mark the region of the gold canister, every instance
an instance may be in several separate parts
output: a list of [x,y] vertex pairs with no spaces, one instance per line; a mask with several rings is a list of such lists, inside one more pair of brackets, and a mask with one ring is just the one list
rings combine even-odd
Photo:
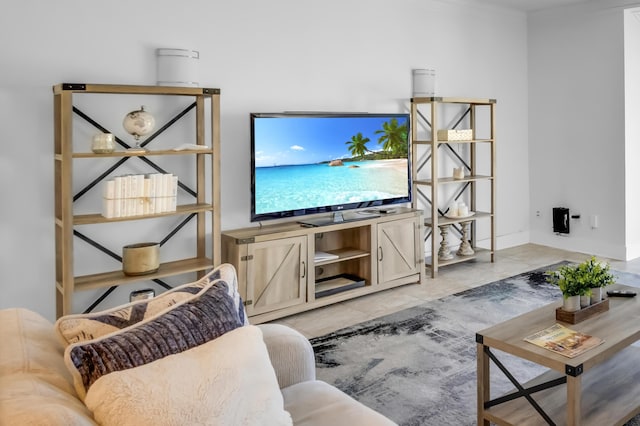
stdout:
[[113,134],[107,133],[100,133],[93,136],[92,141],[92,145],[91,147],[93,152],[99,154],[112,153],[115,149],[115,138]]
[[157,271],[159,267],[159,244],[154,242],[147,242],[128,245],[123,247],[122,260],[124,275],[143,275],[153,273]]

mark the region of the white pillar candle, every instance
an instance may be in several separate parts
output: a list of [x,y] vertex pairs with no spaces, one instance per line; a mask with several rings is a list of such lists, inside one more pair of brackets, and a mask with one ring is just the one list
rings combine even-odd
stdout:
[[450,216],[458,216],[458,203],[456,203],[454,202],[449,205],[448,213],[446,213]]

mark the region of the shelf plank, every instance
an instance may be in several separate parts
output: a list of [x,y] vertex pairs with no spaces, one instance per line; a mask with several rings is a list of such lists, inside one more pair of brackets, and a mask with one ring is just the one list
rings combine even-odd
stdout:
[[175,212],[166,212],[157,214],[149,215],[130,216],[115,218],[106,218],[99,214],[94,214],[78,215],[74,216],[73,221],[74,225],[82,225],[128,221],[155,218],[168,216],[181,215],[204,212],[213,210],[213,205],[204,203],[202,204],[190,204],[177,206]]
[[213,261],[208,258],[192,258],[160,264],[159,269],[155,273],[135,276],[127,276],[121,270],[75,277],[75,290],[79,291],[107,287],[171,276],[184,273],[202,271],[213,267]]
[[370,252],[364,250],[348,247],[332,250],[327,250],[327,253],[333,254],[339,257],[336,259],[331,259],[320,261],[314,262],[315,266],[325,265],[352,259],[360,258],[370,256]]
[[449,144],[453,143],[457,144],[474,143],[487,143],[495,141],[492,139],[474,139],[472,140],[441,140],[435,141],[439,144]]
[[[454,255],[454,258],[449,260],[444,261],[442,260],[438,260],[438,265],[443,266],[460,263],[473,260],[486,253],[490,253],[490,250],[476,247],[474,247],[475,254],[467,256],[457,256],[454,250],[451,251]],[[431,256],[430,256],[425,259],[425,267],[433,267],[433,260]]]
[[213,154],[213,150],[210,148],[205,149],[197,149],[175,150],[171,149],[163,150],[135,151],[116,151],[109,153],[98,154],[91,152],[76,152],[72,154],[72,158],[107,158],[111,157],[115,158],[130,157],[144,157],[151,156],[174,155],[182,155],[205,154]]
[[[475,215],[465,218],[448,218],[444,216],[440,216],[438,219],[438,225],[443,225],[463,222],[474,221],[480,219],[491,217],[491,213],[486,212],[476,211]],[[424,226],[432,227],[433,222],[430,216],[424,219]]]
[[[490,180],[494,177],[487,175],[469,175],[462,179],[457,179],[450,177],[443,177],[438,179],[438,183],[446,184],[449,183],[463,183],[468,182]],[[423,185],[427,185],[429,186],[433,184],[433,179],[419,179],[414,181],[414,183]]]
[[316,282],[315,287],[315,297],[320,298],[329,296],[346,291],[357,289],[365,286],[366,284],[364,279],[346,275],[344,276],[340,276],[320,282]]
[[[470,143],[487,143],[494,142],[494,139],[475,139],[471,140],[449,140],[447,141],[443,140],[439,140],[435,142],[439,144],[455,143],[459,144]],[[412,143],[419,145],[429,145],[434,142],[430,140],[413,140]]]
[[220,88],[214,88],[188,87],[166,86],[132,85],[96,84],[74,83],[62,83],[54,86],[53,90],[55,95],[63,92],[82,93],[96,93],[126,95],[135,94],[166,95],[191,96],[220,94]]
[[457,103],[466,104],[485,105],[489,105],[497,103],[496,99],[482,98],[453,97],[415,97],[410,100],[414,103],[423,103],[425,104],[437,102],[442,103]]

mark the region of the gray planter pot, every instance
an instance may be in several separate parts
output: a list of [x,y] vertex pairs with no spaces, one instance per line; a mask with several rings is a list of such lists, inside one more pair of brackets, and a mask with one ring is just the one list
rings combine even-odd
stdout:
[[574,312],[579,310],[580,308],[580,295],[576,296],[563,297],[563,310],[567,311],[568,312]]
[[584,295],[580,296],[580,307],[583,308],[590,306],[591,302],[590,296],[588,295]]

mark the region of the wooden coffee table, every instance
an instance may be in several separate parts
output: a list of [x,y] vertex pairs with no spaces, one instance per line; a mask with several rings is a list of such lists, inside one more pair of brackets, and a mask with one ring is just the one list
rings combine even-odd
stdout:
[[[604,343],[574,358],[568,358],[524,341],[524,337],[544,329],[556,323],[555,309],[563,304],[561,300],[476,333],[477,349],[477,425],[487,425],[494,423],[500,425],[621,425],[640,413],[640,347],[629,346],[640,339],[640,295],[632,298],[610,298],[610,309],[578,324],[565,324],[568,328],[605,339]],[[498,350],[533,362],[548,368],[547,372],[525,384],[520,384],[504,366],[494,350]],[[490,398],[490,367],[493,363],[514,383],[514,392],[498,398]],[[606,289],[632,290],[640,293],[640,289],[617,284]]]

